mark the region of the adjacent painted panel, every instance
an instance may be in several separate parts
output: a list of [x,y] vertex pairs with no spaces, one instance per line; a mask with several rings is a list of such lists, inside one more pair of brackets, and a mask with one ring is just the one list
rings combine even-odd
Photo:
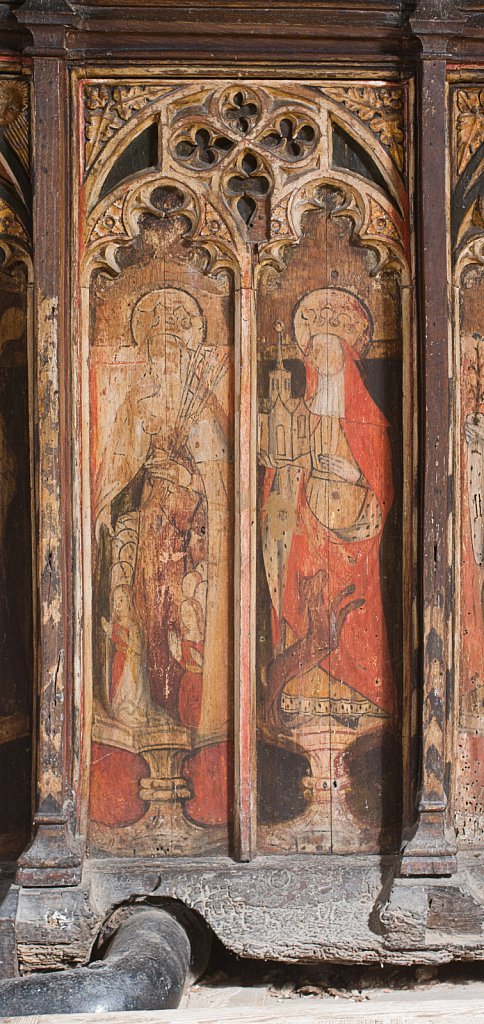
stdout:
[[[185,239],[186,227],[182,215],[167,219],[147,218],[136,242],[124,252],[122,273],[112,281],[100,272],[92,280],[89,398],[92,517],[93,698],[93,737],[91,779],[91,842],[97,848],[127,852],[195,853],[227,845],[231,795],[232,646],[233,474],[233,290],[229,273],[207,279],[195,248]],[[170,190],[160,190],[151,199],[161,208],[174,197]]]
[[29,292],[29,114],[27,81],[19,77],[3,75],[0,79],[0,623],[0,827],[0,855],[12,856],[20,852],[29,836],[31,817],[33,654],[31,502],[30,475],[28,350]]
[[258,503],[259,543],[258,578],[259,786],[259,841],[262,849],[312,852],[389,849],[395,841],[401,812],[400,716],[402,691],[402,347],[399,292],[395,276],[371,277],[372,255],[351,245],[351,221],[333,217],[339,193],[329,188],[320,197],[321,210],[305,215],[303,238],[282,272],[268,271],[263,280],[259,302],[259,480]]
[[484,272],[483,267],[484,215],[484,92],[478,82],[456,87],[451,91],[452,137],[452,231],[455,285],[454,316],[457,382],[455,415],[458,428],[456,435],[456,507],[457,517],[456,546],[456,577],[459,582],[456,595],[456,673],[458,680],[456,716],[455,821],[460,846],[482,845],[484,837]]

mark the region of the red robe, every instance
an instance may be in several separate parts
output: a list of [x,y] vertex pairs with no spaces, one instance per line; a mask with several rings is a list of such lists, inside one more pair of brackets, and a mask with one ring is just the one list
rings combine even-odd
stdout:
[[[389,714],[395,713],[395,688],[389,654],[380,583],[380,547],[382,530],[394,498],[388,422],[367,391],[356,364],[354,351],[345,343],[345,414],[340,423],[353,457],[378,501],[382,512],[382,527],[374,537],[360,541],[346,542],[320,523],[307,504],[306,493],[309,471],[302,472],[296,508],[296,519],[285,576],[282,603],[282,615],[298,638],[304,637],[309,629],[307,606],[300,589],[301,578],[314,576],[322,570],[329,575],[324,590],[324,601],[329,602],[350,584],[356,589],[349,599],[364,598],[363,606],[349,614],[342,631],[337,649],[320,663],[332,676],[341,680]],[[262,515],[264,521],[267,503],[275,473],[275,469],[268,469],[265,474]],[[316,389],[316,372],[310,365],[307,369],[306,401],[308,405]],[[279,639],[279,624],[277,614],[273,608],[274,641]]]

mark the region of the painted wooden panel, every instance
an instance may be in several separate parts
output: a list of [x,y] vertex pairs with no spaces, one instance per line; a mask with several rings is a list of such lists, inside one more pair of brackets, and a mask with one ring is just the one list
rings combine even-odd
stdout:
[[31,811],[31,787],[32,753],[31,734],[33,679],[32,556],[30,490],[28,342],[29,296],[28,212],[29,196],[28,85],[21,77],[3,75],[0,79],[0,499],[0,774],[0,853],[9,856],[21,851],[29,834]]
[[263,849],[309,852],[375,850],[395,845],[401,813],[400,715],[402,691],[402,341],[398,285],[392,274],[380,279],[371,276],[372,256],[351,244],[352,221],[332,216],[342,196],[329,187],[319,198],[321,209],[306,214],[301,243],[282,272],[268,271],[263,280],[259,310],[259,414],[260,432],[258,609],[260,844]]
[[258,803],[259,849],[303,852],[389,849],[394,846],[401,821],[403,665],[409,655],[402,592],[402,558],[412,559],[403,539],[403,506],[411,523],[412,444],[407,436],[404,483],[403,435],[411,404],[411,301],[406,130],[407,92],[405,86],[310,86],[298,83],[158,82],[80,81],[79,242],[77,385],[78,458],[82,467],[84,644],[79,663],[84,685],[86,735],[93,739],[83,765],[89,776],[92,851],[193,853],[234,848],[242,860],[254,853]]
[[484,342],[483,325],[484,303],[484,276],[482,250],[484,239],[484,94],[479,86],[456,88],[453,93],[453,223],[456,284],[456,352],[458,361],[457,452],[458,505],[457,564],[460,568],[456,646],[459,684],[457,716],[456,800],[456,825],[460,845],[479,845],[484,838]]
[[[141,850],[163,842],[169,852],[200,851],[226,837],[231,795],[229,756],[232,711],[233,413],[233,287],[228,273],[209,280],[186,239],[183,216],[146,222],[136,243],[124,253],[122,274],[111,282],[99,274],[92,285],[89,413],[91,428],[90,460],[93,532],[93,686],[94,706],[91,790],[92,842],[107,849],[117,842]],[[170,203],[173,194],[162,190],[151,202]]]

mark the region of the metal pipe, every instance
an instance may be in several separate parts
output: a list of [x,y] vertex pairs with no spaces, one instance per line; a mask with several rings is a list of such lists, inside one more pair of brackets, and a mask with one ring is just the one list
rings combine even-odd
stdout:
[[13,979],[0,983],[0,1017],[36,1014],[88,1013],[176,1008],[180,1002],[191,961],[191,945],[187,932],[180,922],[164,910],[151,907],[137,912],[122,923],[109,943],[103,959],[96,960],[87,966]]

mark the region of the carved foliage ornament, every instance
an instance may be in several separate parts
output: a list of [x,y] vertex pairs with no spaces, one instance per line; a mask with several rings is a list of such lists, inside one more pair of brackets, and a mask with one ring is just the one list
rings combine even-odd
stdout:
[[5,79],[0,81],[0,136],[5,139],[26,171],[29,169],[29,135],[28,96],[27,83],[16,79]]
[[324,87],[325,94],[343,105],[366,124],[388,150],[391,157],[400,172],[404,171],[404,113],[403,92],[400,87],[375,87],[369,86],[335,87]]
[[0,235],[19,239],[27,243],[28,239],[25,229],[19,219],[8,204],[0,197]]
[[84,100],[86,109],[85,126],[85,170],[89,169],[100,154],[104,146],[131,118],[135,113],[168,91],[161,86],[132,85],[128,86],[100,84],[87,84],[84,89]]
[[484,89],[474,88],[464,90],[460,89],[456,91],[456,130],[457,140],[456,167],[458,175],[462,174],[472,156],[484,142]]

